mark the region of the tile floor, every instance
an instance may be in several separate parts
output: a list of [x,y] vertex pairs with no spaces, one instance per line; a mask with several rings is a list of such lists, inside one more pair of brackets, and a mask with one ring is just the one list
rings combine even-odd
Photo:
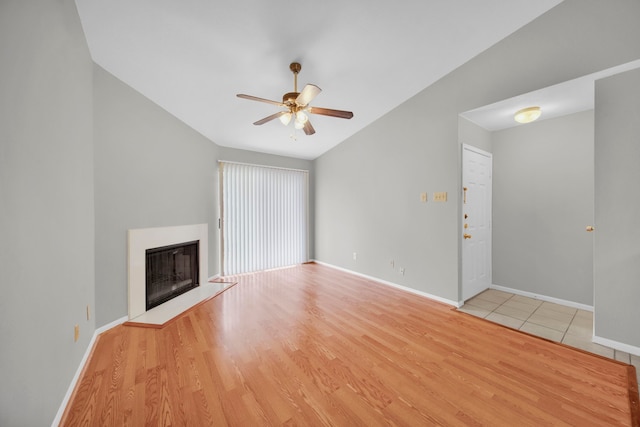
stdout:
[[517,295],[502,291],[489,289],[469,300],[458,310],[479,317],[516,329],[607,357],[615,359],[635,366],[639,385],[640,383],[640,357],[591,342],[593,331],[593,313],[588,311]]

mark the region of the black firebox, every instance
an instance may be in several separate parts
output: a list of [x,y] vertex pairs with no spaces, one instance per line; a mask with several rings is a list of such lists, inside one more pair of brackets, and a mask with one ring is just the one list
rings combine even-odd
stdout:
[[198,259],[199,241],[193,241],[184,243],[156,248],[146,249],[146,311],[199,286],[199,270]]

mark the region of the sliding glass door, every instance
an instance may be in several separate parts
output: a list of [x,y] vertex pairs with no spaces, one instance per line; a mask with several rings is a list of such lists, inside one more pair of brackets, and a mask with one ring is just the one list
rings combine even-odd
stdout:
[[308,171],[267,167],[229,162],[219,162],[221,205],[221,233],[222,275],[230,275],[275,268],[298,264],[308,261]]

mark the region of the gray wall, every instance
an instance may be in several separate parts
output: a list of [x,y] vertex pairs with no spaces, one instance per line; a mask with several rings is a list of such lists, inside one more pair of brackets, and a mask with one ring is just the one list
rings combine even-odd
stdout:
[[94,83],[95,189],[96,283],[96,324],[100,326],[127,315],[127,229],[209,223],[209,275],[215,275],[218,255],[216,235],[217,223],[217,146],[95,64]]
[[[94,319],[86,320],[85,307],[94,303],[94,210],[92,120],[92,64],[73,1],[3,1],[0,6],[0,243],[0,287],[3,291],[0,304],[0,426],[41,426],[51,424],[94,331]],[[80,339],[74,343],[74,324],[80,325]]]
[[519,290],[593,306],[593,234],[585,232],[585,226],[593,224],[594,170],[594,123],[592,110],[558,118],[541,121],[493,133],[493,283]]
[[493,136],[492,132],[488,131],[472,122],[460,116],[458,120],[458,139],[460,143],[470,145],[490,153],[492,152],[492,140]]
[[596,82],[595,145],[595,244],[595,322],[594,335],[640,348],[640,311],[637,306],[640,299],[640,229],[638,225],[640,210],[639,186],[640,182],[640,107],[638,103],[640,96],[640,70],[634,70]]
[[[451,300],[457,300],[458,264],[457,232],[458,228],[457,202],[458,192],[458,114],[446,114],[452,110],[451,100],[442,90],[442,85],[437,84],[427,90],[432,96],[418,95],[316,160],[316,259]],[[433,192],[448,192],[449,201],[445,203],[432,202]],[[429,201],[422,204],[420,197],[423,192],[427,192]],[[357,260],[353,260],[352,253],[357,252]],[[405,275],[400,274],[400,267],[405,269]],[[442,100],[443,104],[439,105],[434,99]]]
[[[458,113],[565,81],[640,58],[640,28],[637,24],[640,13],[640,2],[633,0],[616,1],[615,5],[597,0],[566,0],[558,6],[487,50],[316,160],[316,258],[320,260],[455,301],[459,299],[459,276],[458,249],[460,238],[460,153],[458,135]],[[445,190],[450,194],[448,203],[419,203],[419,193]],[[390,259],[407,269],[404,277],[390,267]],[[356,262],[351,259],[352,251],[363,252]],[[422,54],[417,46],[415,54]]]

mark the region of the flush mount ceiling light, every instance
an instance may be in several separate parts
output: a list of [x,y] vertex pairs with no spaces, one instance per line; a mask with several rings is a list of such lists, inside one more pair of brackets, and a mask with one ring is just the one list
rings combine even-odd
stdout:
[[529,123],[534,121],[541,116],[541,109],[537,106],[533,106],[535,107],[530,107],[522,109],[516,112],[514,116],[514,121],[521,123]]

